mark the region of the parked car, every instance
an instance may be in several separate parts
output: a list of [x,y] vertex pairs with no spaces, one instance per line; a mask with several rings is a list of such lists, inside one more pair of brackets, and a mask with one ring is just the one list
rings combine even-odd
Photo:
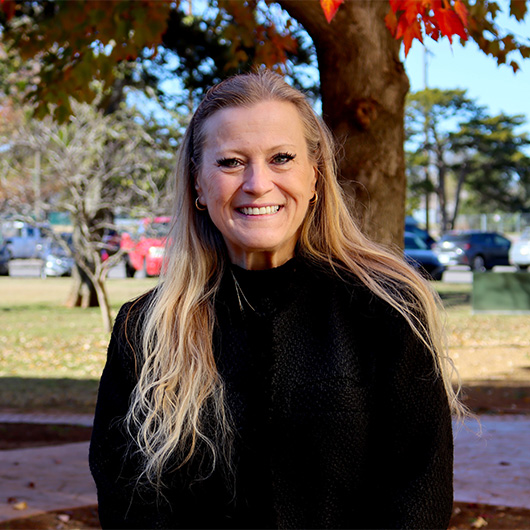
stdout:
[[[74,265],[74,260],[71,254],[58,242],[49,238],[43,248],[42,255],[41,277],[45,278],[50,277],[71,276]],[[69,233],[65,233],[60,235],[69,247],[72,248],[72,235]]]
[[127,277],[133,277],[137,271],[143,270],[147,277],[160,275],[164,253],[165,244],[171,221],[171,217],[156,217],[143,219],[136,234],[132,234],[128,232],[123,233],[121,239],[121,247],[125,252],[124,258]]
[[115,229],[110,229],[105,231],[103,238],[103,243],[105,244],[105,248],[101,251],[102,259],[104,262],[111,256],[120,250],[121,244],[121,236]]
[[408,216],[405,222],[405,233],[411,233],[420,238],[426,243],[430,249],[436,241],[429,233],[427,230],[420,228],[417,222]]
[[10,255],[6,244],[1,233],[0,234],[0,275],[9,275],[9,265]]
[[440,281],[445,270],[445,266],[441,263],[436,255],[422,239],[414,233],[406,232],[405,235],[404,256],[406,260],[410,264],[425,277],[430,280]]
[[433,250],[437,255],[441,263],[447,266],[460,265],[464,265],[468,266],[475,271],[480,271],[491,270],[494,266],[501,265],[509,265],[509,253],[511,241],[499,233],[493,232],[467,231],[454,231],[446,233],[439,241],[433,245]]
[[519,239],[511,246],[509,254],[509,260],[511,264],[516,266],[520,270],[527,270],[530,265],[530,227],[527,227],[522,233]]
[[32,258],[36,258],[41,257],[43,246],[51,230],[48,225],[33,225],[19,221],[8,221],[3,224],[2,229],[11,259]]

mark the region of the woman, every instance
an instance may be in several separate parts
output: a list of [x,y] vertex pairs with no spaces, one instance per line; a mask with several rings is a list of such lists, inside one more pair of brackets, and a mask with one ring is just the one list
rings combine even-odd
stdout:
[[165,270],[156,289],[123,307],[117,318],[100,387],[90,454],[91,469],[97,485],[101,521],[104,528],[446,528],[452,508],[452,440],[450,408],[459,411],[442,349],[435,302],[427,285],[402,260],[367,240],[358,230],[346,206],[336,176],[332,138],[302,94],[269,71],[233,77],[211,89],[195,113],[181,145],[175,181],[175,223],[168,239]]

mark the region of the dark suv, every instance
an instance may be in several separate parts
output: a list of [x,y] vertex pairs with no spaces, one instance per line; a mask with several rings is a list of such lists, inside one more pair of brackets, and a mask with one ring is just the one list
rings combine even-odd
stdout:
[[447,266],[456,265],[468,265],[472,270],[479,271],[491,270],[495,265],[509,265],[509,251],[511,244],[510,240],[503,236],[495,232],[465,231],[456,231],[447,233],[441,237],[439,241],[433,245],[433,250],[437,255],[441,263]]

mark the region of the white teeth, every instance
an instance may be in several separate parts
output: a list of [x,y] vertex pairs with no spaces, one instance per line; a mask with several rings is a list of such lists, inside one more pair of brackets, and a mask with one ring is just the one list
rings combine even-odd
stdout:
[[245,208],[239,208],[241,212],[246,215],[268,215],[276,213],[280,208],[279,204],[275,206],[270,206],[258,208],[257,207],[253,208],[243,207]]

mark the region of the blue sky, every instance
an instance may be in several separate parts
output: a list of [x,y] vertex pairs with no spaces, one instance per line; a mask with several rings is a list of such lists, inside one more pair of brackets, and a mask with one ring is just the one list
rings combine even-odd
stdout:
[[[518,60],[521,70],[514,74],[512,68],[505,65],[498,66],[495,60],[481,52],[475,43],[470,42],[463,46],[455,41],[452,46],[446,38],[438,42],[426,39],[428,54],[427,79],[429,88],[453,89],[458,88],[467,90],[467,95],[489,109],[491,114],[505,113],[510,114],[524,114],[528,121],[524,130],[530,134],[530,59]],[[411,84],[411,91],[423,90],[424,86],[424,48],[419,42],[415,42],[404,62]],[[530,39],[530,15],[527,15],[525,24],[507,22],[513,31]]]

